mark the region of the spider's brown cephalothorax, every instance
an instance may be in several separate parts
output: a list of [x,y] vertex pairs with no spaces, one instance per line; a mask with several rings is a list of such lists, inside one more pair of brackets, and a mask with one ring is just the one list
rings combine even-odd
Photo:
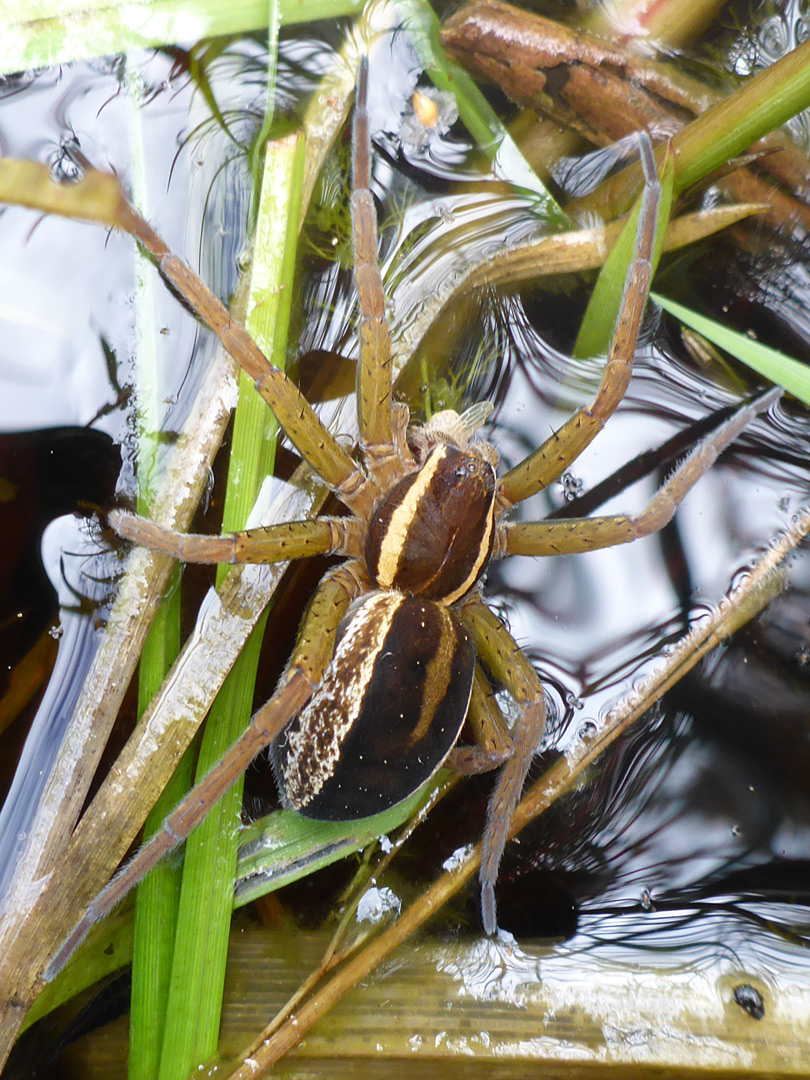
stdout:
[[493,466],[471,450],[442,443],[431,450],[422,468],[401,480],[374,512],[368,533],[366,559],[369,573],[380,587],[452,603],[469,592],[486,568],[493,545],[496,478]]
[[409,598],[401,593],[379,591],[357,602],[340,625],[335,655],[316,693],[273,745],[270,754],[284,805],[317,819],[346,820],[367,816],[395,805],[422,785],[441,765],[456,742],[467,711],[471,689],[475,652],[469,634],[445,605]]

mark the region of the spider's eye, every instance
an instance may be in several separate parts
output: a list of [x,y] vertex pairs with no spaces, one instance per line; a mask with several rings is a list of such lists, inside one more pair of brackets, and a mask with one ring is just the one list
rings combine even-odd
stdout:
[[456,478],[462,479],[475,476],[480,474],[480,460],[471,456],[467,456],[460,462],[455,471]]

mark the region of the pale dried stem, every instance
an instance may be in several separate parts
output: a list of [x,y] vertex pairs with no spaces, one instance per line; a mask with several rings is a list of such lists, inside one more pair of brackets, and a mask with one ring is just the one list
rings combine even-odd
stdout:
[[[132,553],[100,647],[87,678],[9,890],[0,922],[0,985],[15,989],[15,1002],[8,1014],[8,1001],[0,1002],[0,1061],[4,1056],[24,1014],[25,988],[30,989],[67,923],[54,916],[78,884],[71,861],[65,859],[65,848],[80,811],[171,571],[172,559],[140,549]],[[209,469],[228,420],[235,393],[234,364],[223,352],[170,457],[165,479],[154,508],[157,519],[172,527],[186,528],[203,492]],[[44,889],[51,891],[51,918],[46,920],[47,932],[33,931],[30,922]],[[108,876],[115,867],[116,855],[109,862],[104,843],[96,843],[96,855]],[[143,792],[130,788],[129,800],[139,802]],[[50,873],[58,865],[59,874]]]
[[[545,276],[596,269],[602,266],[613,247],[624,223],[621,219],[602,227],[572,231],[529,239],[505,248],[501,244],[490,254],[472,259],[464,255],[461,247],[437,288],[415,305],[416,315],[408,325],[396,328],[395,356],[397,373],[417,350],[430,328],[444,311],[460,299],[483,287],[513,287]],[[669,222],[663,244],[663,252],[676,250],[767,209],[762,203],[741,203],[683,215]]]

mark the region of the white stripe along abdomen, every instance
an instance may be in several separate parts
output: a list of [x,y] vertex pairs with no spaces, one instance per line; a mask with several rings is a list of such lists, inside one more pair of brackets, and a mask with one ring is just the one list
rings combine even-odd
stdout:
[[315,819],[351,820],[384,810],[410,795],[439,768],[459,736],[470,698],[475,650],[467,632],[447,606],[393,592],[373,592],[350,610],[342,625],[336,651],[322,682],[307,705],[275,741],[270,752],[283,804]]

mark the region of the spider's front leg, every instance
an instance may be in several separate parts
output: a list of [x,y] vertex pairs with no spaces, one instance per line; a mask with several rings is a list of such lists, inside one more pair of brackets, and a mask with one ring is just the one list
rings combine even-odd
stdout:
[[757,415],[766,411],[783,394],[781,387],[774,387],[738,409],[729,419],[696,445],[659,489],[641,512],[635,515],[619,514],[588,518],[573,518],[551,521],[506,523],[499,528],[495,556],[506,555],[543,556],[580,553],[623,544],[659,531],[671,521],[678,506],[692,487],[714,463],[722,452]]
[[125,511],[113,510],[106,516],[110,527],[121,537],[139,545],[166,553],[183,562],[194,563],[238,564],[243,563],[268,564],[323,555],[336,555],[351,558],[362,558],[364,545],[364,525],[359,519],[326,517],[270,525],[218,536],[181,533]]
[[360,62],[353,125],[353,187],[351,206],[355,285],[360,313],[358,328],[360,352],[356,381],[356,396],[360,441],[368,473],[383,492],[392,482],[415,467],[407,442],[408,410],[405,405],[393,403],[393,364],[390,330],[386,319],[384,290],[379,265],[377,216],[371,189],[371,144],[368,121],[368,60],[365,56]]
[[460,614],[474,641],[478,655],[497,681],[504,686],[521,709],[521,715],[513,732],[511,753],[501,771],[490,799],[482,845],[482,857],[479,875],[481,887],[482,917],[485,933],[495,934],[497,924],[494,888],[513,813],[518,802],[533,756],[537,750],[545,730],[546,710],[542,685],[534,669],[506,628],[479,597],[461,605]]
[[371,191],[371,154],[367,107],[368,87],[368,62],[365,56],[360,63],[354,115],[353,142],[353,190],[351,200],[355,284],[360,310],[359,336],[360,340],[360,360],[357,373],[357,394],[358,420],[362,445],[366,454],[391,448],[392,440],[391,410],[392,390],[392,363],[390,334],[385,317],[384,294],[378,262],[377,216]]
[[500,480],[499,494],[503,507],[522,501],[547,487],[565,471],[594,439],[621,402],[630,380],[636,344],[648,293],[652,271],[652,259],[661,190],[651,144],[645,131],[639,132],[639,148],[645,184],[636,237],[636,255],[627,274],[621,304],[602,379],[595,400],[581,409],[535,451],[505,474]]
[[54,956],[44,974],[46,982],[55,977],[84,938],[91,926],[105,916],[163,858],[184,840],[257,755],[270,744],[305,705],[322,682],[333,656],[338,628],[350,604],[368,585],[362,564],[352,561],[327,572],[307,609],[289,665],[278,689],[271,699],[254,714],[247,729],[218,762],[165,819],[160,829],[118,872],[98,895]]

